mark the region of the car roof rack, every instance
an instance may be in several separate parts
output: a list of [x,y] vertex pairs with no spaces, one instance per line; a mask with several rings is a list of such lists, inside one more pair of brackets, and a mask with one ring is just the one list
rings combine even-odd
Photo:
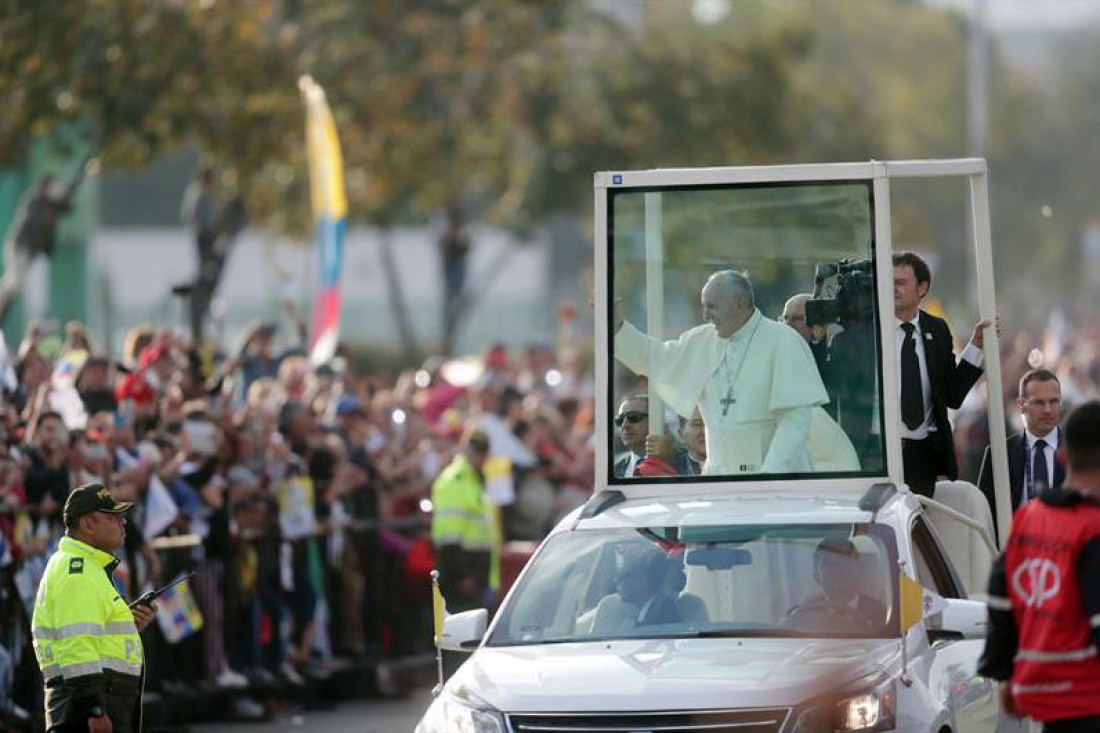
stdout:
[[872,519],[883,506],[894,496],[898,493],[894,482],[880,482],[872,485],[860,499],[858,503],[858,507],[863,510],[872,512]]

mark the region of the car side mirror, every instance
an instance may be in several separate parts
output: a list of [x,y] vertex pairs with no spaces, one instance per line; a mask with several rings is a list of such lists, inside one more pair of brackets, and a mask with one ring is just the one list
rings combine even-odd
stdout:
[[483,608],[450,615],[445,617],[439,644],[440,648],[444,650],[470,652],[479,644],[485,634],[488,624],[488,611]]
[[930,642],[951,639],[985,639],[988,623],[988,612],[986,604],[982,602],[962,599],[944,599],[946,605],[941,613],[941,622],[939,628],[928,628]]

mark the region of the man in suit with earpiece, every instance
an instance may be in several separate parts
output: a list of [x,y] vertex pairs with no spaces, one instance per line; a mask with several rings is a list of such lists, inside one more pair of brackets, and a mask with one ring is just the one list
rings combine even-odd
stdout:
[[[1059,425],[1062,415],[1062,401],[1058,376],[1046,369],[1037,369],[1025,373],[1019,383],[1017,406],[1024,418],[1026,430],[1007,438],[1009,486],[1012,511],[1016,511],[1046,488],[1057,488],[1063,484],[1065,469],[1058,455],[1061,439]],[[995,526],[997,521],[990,447],[987,445],[978,478],[978,486],[986,497],[991,509]]]

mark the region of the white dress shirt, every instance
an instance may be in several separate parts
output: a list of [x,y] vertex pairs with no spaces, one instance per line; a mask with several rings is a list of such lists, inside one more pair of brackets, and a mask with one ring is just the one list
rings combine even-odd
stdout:
[[[919,314],[908,322],[914,325],[913,337],[916,341],[915,348],[919,364],[924,408],[924,421],[913,431],[901,423],[901,438],[906,439],[923,440],[936,430],[932,413],[932,402],[930,381],[924,344],[925,340],[931,340],[931,334],[923,334],[920,324]],[[902,347],[906,336],[905,331],[902,327],[904,322],[896,318],[895,350],[900,394],[901,356]],[[972,343],[968,343],[958,358],[968,362],[981,369],[983,356],[982,351]]]
[[624,478],[633,477],[635,473],[638,464],[644,457],[632,452],[631,451],[629,460],[624,470],[623,475]]

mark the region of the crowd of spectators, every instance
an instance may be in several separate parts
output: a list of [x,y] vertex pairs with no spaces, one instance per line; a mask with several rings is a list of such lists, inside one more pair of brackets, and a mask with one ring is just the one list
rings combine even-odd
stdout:
[[[59,334],[33,323],[16,349],[0,343],[0,722],[16,728],[40,705],[40,682],[27,634],[37,582],[62,532],[61,509],[71,488],[89,482],[102,482],[118,500],[135,501],[117,581],[129,598],[193,569],[198,572],[148,635],[149,689],[168,696],[237,688],[237,715],[262,714],[250,696],[257,690],[292,688],[326,676],[348,660],[392,660],[431,651],[429,572],[435,566],[429,536],[431,483],[453,456],[463,433],[476,425],[491,437],[493,454],[509,457],[513,475],[486,487],[501,508],[504,540],[540,540],[557,519],[590,496],[595,475],[593,383],[581,353],[575,346],[492,347],[477,358],[430,361],[398,374],[361,373],[343,356],[315,368],[302,349],[299,330],[262,322],[247,330],[235,349],[197,348],[171,330],[133,329],[118,357],[103,352],[79,323],[71,323]],[[1016,381],[1026,369],[1046,365],[1058,374],[1067,406],[1100,396],[1100,320],[1054,321],[1040,334],[1017,332],[1001,342],[1006,414],[1015,420]],[[962,478],[973,481],[987,440],[984,381],[955,416]]]
[[0,352],[0,680],[0,720],[14,726],[40,706],[41,684],[27,634],[37,581],[62,532],[61,511],[70,488],[90,482],[102,482],[118,500],[134,501],[116,582],[130,599],[194,569],[197,574],[174,594],[146,636],[147,690],[172,697],[238,687],[236,715],[260,715],[254,691],[308,685],[310,678],[324,678],[349,660],[390,660],[431,651],[429,488],[474,423],[491,436],[493,453],[511,458],[512,475],[492,488],[501,507],[505,540],[538,540],[563,513],[587,499],[593,485],[593,387],[577,350],[534,345],[513,352],[495,346],[476,359],[427,361],[421,368],[392,375],[359,373],[343,355],[315,368],[304,353],[298,330],[264,322],[249,328],[236,349],[197,348],[171,330],[132,330],[119,357],[105,352],[78,322],[57,333],[32,323],[20,345]]

